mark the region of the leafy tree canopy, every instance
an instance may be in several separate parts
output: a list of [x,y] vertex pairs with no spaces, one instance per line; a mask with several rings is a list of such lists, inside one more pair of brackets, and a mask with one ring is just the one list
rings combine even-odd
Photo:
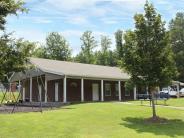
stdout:
[[123,54],[123,31],[121,30],[117,30],[115,33],[116,49],[117,59],[120,60]]
[[178,13],[177,13],[175,18],[171,20],[169,27],[170,31],[170,37],[171,41],[172,49],[174,53],[174,58],[176,62],[176,64],[178,71],[179,74],[176,79],[180,81],[184,82],[184,13],[180,12]]
[[17,15],[18,11],[24,12],[28,10],[23,7],[24,3],[23,1],[19,0],[1,0],[0,3],[0,30],[4,30],[5,29],[4,26],[6,22],[6,19],[5,19],[8,15],[13,14]]
[[148,1],[145,5],[144,10],[145,10],[145,14],[136,14],[134,18],[135,22],[135,31],[127,31],[125,35],[124,36],[125,42],[123,60],[124,58],[124,63],[123,65],[131,75],[132,79],[135,83],[139,83],[140,82],[148,86],[156,86],[165,85],[169,84],[171,80],[176,73],[175,67],[175,63],[173,59],[173,54],[171,48],[169,44],[169,36],[164,27],[165,23],[161,20],[161,15],[157,14],[152,4],[149,4]]
[[115,65],[114,61],[115,59],[114,52],[110,50],[111,44],[112,44],[111,39],[107,36],[101,36],[101,50],[96,52],[95,55],[95,64],[102,65],[116,66]]
[[12,39],[10,34],[6,34],[0,37],[0,64],[1,62],[0,71],[0,80],[4,82],[8,82],[8,78],[12,75],[13,72],[17,72],[22,71],[25,69],[25,62],[27,61],[27,57],[30,57],[32,54],[33,50],[35,46],[35,44],[27,41],[21,40],[23,39],[16,40]]
[[[26,42],[22,40],[15,40],[11,38],[11,34],[7,34],[3,32],[1,36],[0,37],[0,64],[1,62],[0,71],[0,81],[6,81],[7,83],[8,79],[6,78],[10,77],[11,73],[14,71],[19,71],[23,69],[24,61],[25,63],[26,59],[25,57],[29,55],[30,46],[31,45]],[[19,11],[24,12],[28,10],[22,6],[24,6],[24,2],[19,0],[1,0],[0,3],[0,31],[4,31],[5,30],[6,18],[9,15],[13,14],[17,15],[17,14]]]
[[[65,38],[63,36],[56,32],[53,32],[49,34],[46,39],[46,45],[45,50],[44,48],[42,52],[45,52],[45,57],[50,59],[61,60],[65,61],[70,60],[71,56],[71,49],[69,48],[69,44]],[[41,50],[43,49],[38,49]]]
[[82,43],[81,48],[81,52],[76,56],[75,60],[78,62],[92,64],[94,64],[95,60],[94,53],[94,51],[93,51],[96,46],[97,48],[97,41],[96,41],[94,36],[93,36],[91,31],[87,31],[85,32],[84,32],[81,38],[80,37]]
[[153,120],[157,119],[154,101],[154,94],[156,91],[156,87],[159,86],[168,85],[176,73],[175,63],[173,59],[173,55],[171,47],[169,43],[169,36],[164,26],[166,24],[162,20],[160,14],[156,13],[155,9],[152,4],[147,1],[144,7],[145,13],[143,14],[136,14],[134,18],[135,22],[135,31],[127,31],[124,36],[125,42],[123,49],[123,67],[130,73],[132,82],[135,84],[142,84],[149,87],[152,95],[152,103],[153,117],[152,115]]

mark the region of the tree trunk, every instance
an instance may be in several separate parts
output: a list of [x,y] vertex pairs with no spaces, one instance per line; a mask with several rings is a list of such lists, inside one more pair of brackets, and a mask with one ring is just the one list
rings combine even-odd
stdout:
[[151,90],[151,94],[152,108],[152,117],[154,121],[157,117],[156,113],[155,100],[155,88],[154,88],[152,89]]

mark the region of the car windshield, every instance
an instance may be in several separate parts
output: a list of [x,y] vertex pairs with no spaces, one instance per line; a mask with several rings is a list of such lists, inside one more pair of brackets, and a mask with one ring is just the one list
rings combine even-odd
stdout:
[[[162,88],[162,91],[168,91],[168,88]],[[174,91],[174,89],[169,87],[170,92],[171,91]]]

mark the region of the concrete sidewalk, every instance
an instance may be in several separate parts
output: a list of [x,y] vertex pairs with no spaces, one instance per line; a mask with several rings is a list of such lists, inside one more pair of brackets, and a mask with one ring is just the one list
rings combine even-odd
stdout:
[[[155,105],[158,107],[170,108],[173,109],[184,110],[184,107],[171,106],[163,105]],[[119,103],[129,105],[143,106],[152,107],[148,104],[138,104],[127,102],[117,102]]]

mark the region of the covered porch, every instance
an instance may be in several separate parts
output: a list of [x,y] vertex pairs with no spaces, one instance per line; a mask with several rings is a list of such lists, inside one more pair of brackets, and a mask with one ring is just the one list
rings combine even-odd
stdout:
[[23,101],[26,102],[37,102],[41,101],[46,103],[49,102],[61,102],[65,103],[70,102],[79,102],[100,101],[116,101],[129,100],[134,99],[136,94],[132,92],[126,92],[125,87],[125,80],[108,79],[90,78],[79,77],[71,76],[66,76],[51,74],[44,74],[40,76],[38,76],[30,77],[26,79],[22,80],[22,86],[21,95]]

